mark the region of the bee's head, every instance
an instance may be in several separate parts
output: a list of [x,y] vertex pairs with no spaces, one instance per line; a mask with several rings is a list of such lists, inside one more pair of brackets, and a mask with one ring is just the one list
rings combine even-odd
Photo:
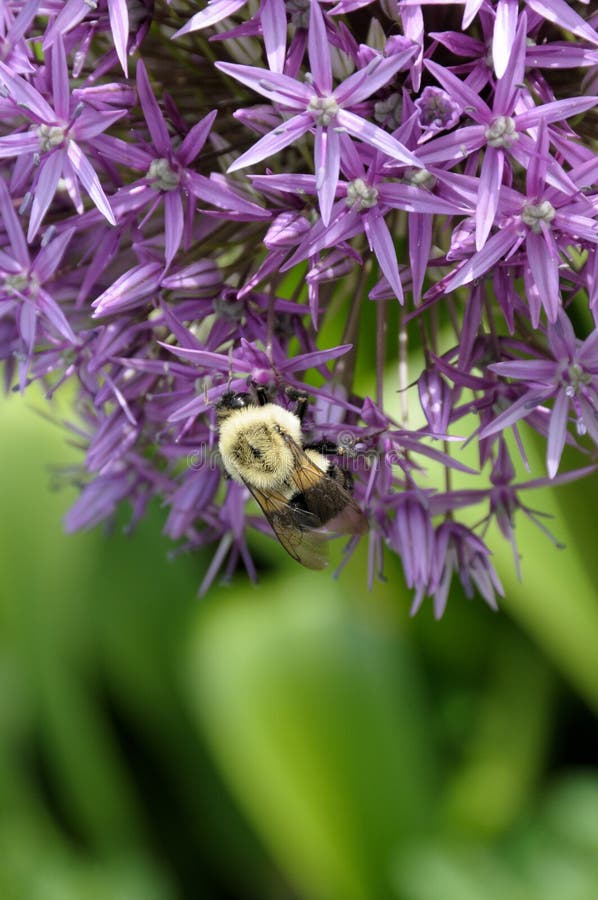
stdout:
[[235,411],[255,405],[255,402],[249,393],[242,393],[226,392],[219,400],[216,405],[216,413],[218,421],[220,422],[227,418]]

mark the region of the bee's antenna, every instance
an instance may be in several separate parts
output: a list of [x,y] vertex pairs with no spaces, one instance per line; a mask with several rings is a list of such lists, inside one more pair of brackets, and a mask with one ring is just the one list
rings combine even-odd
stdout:
[[233,350],[232,345],[229,348],[229,354],[228,352],[229,360],[229,368],[227,384],[227,392],[230,392],[233,374]]

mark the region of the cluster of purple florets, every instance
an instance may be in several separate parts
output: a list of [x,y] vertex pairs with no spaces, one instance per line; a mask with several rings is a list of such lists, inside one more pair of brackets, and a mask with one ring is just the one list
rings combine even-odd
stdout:
[[[10,0],[0,5],[0,349],[6,388],[22,390],[36,380],[50,397],[67,380],[77,384],[73,428],[86,448],[80,497],[66,519],[71,530],[108,520],[126,499],[137,521],[154,496],[167,506],[166,534],[187,547],[215,548],[201,589],[243,563],[253,578],[248,525],[267,530],[239,484],[224,481],[217,457],[214,405],[226,390],[246,390],[250,381],[269,387],[274,400],[288,406],[287,387],[305,390],[314,398],[304,426],[310,437],[336,440],[344,449],[344,463],[355,471],[355,497],[370,518],[369,578],[382,570],[384,547],[400,555],[416,609],[427,595],[441,615],[453,576],[492,605],[502,590],[483,537],[492,520],[512,543],[515,512],[532,514],[519,497],[522,488],[590,473],[598,439],[598,77],[598,18],[588,6],[556,0],[427,0],[292,0],[213,0],[201,11],[185,0]],[[546,472],[527,483],[515,474],[527,465],[523,438],[530,427],[546,442]],[[585,454],[585,469],[558,475],[565,443]],[[463,440],[476,449],[465,462]]]

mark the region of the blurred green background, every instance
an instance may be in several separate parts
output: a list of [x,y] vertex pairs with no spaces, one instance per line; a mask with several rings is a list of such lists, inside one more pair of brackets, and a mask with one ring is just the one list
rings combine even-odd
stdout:
[[133,536],[120,529],[65,536],[61,520],[75,495],[71,489],[52,492],[49,467],[80,460],[79,450],[67,446],[63,431],[34,412],[31,400],[13,396],[0,402],[0,560],[0,899],[5,900],[387,900],[594,900],[598,897],[598,614],[595,518],[598,502],[597,477],[528,498],[531,506],[554,513],[553,531],[568,549],[560,551],[520,517],[517,530],[524,577],[520,585],[514,576],[509,548],[495,543],[497,565],[508,593],[498,615],[454,591],[443,619],[436,623],[428,606],[413,620],[397,563],[387,559],[387,581],[365,592],[363,556],[355,558],[339,579],[298,569],[272,541],[255,544],[264,570],[259,588],[249,586],[242,575],[198,601],[195,595],[207,562],[199,555],[168,560],[169,543],[161,536],[164,514],[157,506]]

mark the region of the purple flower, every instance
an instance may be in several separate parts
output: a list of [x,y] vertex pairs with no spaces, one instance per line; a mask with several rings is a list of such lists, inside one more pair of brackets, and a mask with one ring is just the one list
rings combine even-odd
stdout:
[[[485,146],[481,169],[475,218],[476,226],[476,251],[481,251],[494,224],[505,171],[506,156],[510,154],[522,166],[529,169],[538,156],[537,141],[528,136],[526,132],[586,111],[598,102],[598,98],[590,97],[571,98],[530,108],[526,95],[522,96],[525,56],[526,17],[522,16],[512,45],[508,63],[501,78],[497,81],[492,110],[475,92],[446,69],[431,61],[426,66],[449,93],[478,125],[464,127],[427,145],[419,154],[425,165],[461,158]],[[575,190],[575,186],[554,164],[543,146],[542,163],[545,177]],[[533,188],[540,189],[539,181]]]
[[[435,618],[440,618],[445,610],[453,574],[457,574],[467,597],[472,599],[475,588],[492,609],[497,609],[496,595],[503,596],[504,590],[490,559],[491,553],[482,540],[460,524],[447,520],[438,527],[435,536],[435,550],[436,570],[428,590],[433,597]],[[419,605],[417,597],[411,609],[412,615],[416,612]]]
[[228,168],[231,172],[259,162],[293,143],[308,132],[314,132],[314,160],[320,208],[324,225],[329,223],[339,176],[340,162],[339,128],[407,166],[421,167],[418,159],[396,139],[354,112],[354,107],[385,85],[413,56],[411,47],[387,59],[377,56],[361,70],[354,73],[333,89],[330,50],[323,16],[316,1],[311,6],[308,45],[311,75],[304,83],[284,75],[253,67],[227,63],[217,63],[217,67],[278,105],[281,110],[288,110],[292,115],[243,154]]
[[[382,157],[374,152],[367,173],[353,143],[342,133],[339,137],[340,165],[348,180],[338,184],[337,191],[341,198],[331,209],[332,224],[327,224],[323,219],[304,235],[296,251],[281,267],[283,271],[329,247],[337,246],[362,232],[366,235],[370,249],[375,254],[383,274],[398,300],[403,303],[403,292],[392,236],[384,217],[391,209],[402,209],[414,213],[451,215],[457,212],[470,212],[472,208],[445,199],[415,184],[386,180]],[[315,176],[273,175],[252,177],[252,184],[265,190],[277,189],[300,193],[317,193],[317,184]],[[429,247],[423,241],[420,245],[423,267],[427,264]]]
[[97,208],[111,224],[115,224],[114,216],[97,174],[81,147],[81,143],[93,148],[96,137],[125,114],[125,110],[97,110],[86,104],[84,92],[79,92],[76,99],[70,93],[66,58],[62,38],[58,34],[48,54],[50,58],[46,73],[48,80],[47,94],[52,93],[53,107],[44,95],[21,76],[13,73],[5,63],[0,62],[0,82],[20,128],[24,119],[31,124],[27,131],[18,130],[0,139],[0,158],[19,157],[15,172],[19,186],[30,179],[37,161],[39,167],[34,179],[33,198],[27,238],[30,242],[36,234],[57,190],[59,179],[64,179],[71,200],[80,213],[83,209],[78,183],[82,185]]
[[489,437],[527,416],[537,407],[549,399],[554,400],[549,427],[546,461],[549,478],[554,478],[559,466],[566,438],[570,412],[573,413],[577,435],[582,436],[586,434],[598,445],[598,334],[594,331],[584,342],[577,340],[569,319],[561,312],[556,321],[548,326],[547,333],[552,359],[525,359],[496,363],[491,366],[492,370],[502,376],[516,379],[525,389],[517,401],[484,428],[483,437]]
[[[474,253],[442,282],[445,291],[451,291],[480,277],[501,260],[517,262],[523,265],[532,325],[537,328],[542,305],[550,321],[555,321],[561,305],[560,284],[560,254],[573,242],[589,247],[598,243],[597,209],[584,195],[581,189],[585,179],[585,169],[581,166],[579,174],[573,169],[569,178],[579,184],[575,197],[548,184],[548,136],[543,120],[539,126],[536,150],[529,163],[526,175],[526,195],[504,186],[499,190],[497,206],[501,227],[482,248]],[[524,244],[525,256],[517,258],[515,254]]]
[[144,172],[143,181],[123,188],[114,198],[115,208],[129,211],[149,206],[154,211],[158,201],[164,204],[165,263],[169,267],[185,236],[185,245],[189,245],[192,237],[190,227],[193,220],[193,209],[197,199],[229,211],[232,217],[268,218],[268,213],[225,184],[197,173],[192,165],[207,141],[216,116],[216,111],[210,112],[190,129],[181,142],[174,146],[166,123],[152,91],[144,65],[140,60],[137,69],[138,92],[151,140],[144,146],[133,146],[117,138],[107,136],[97,143],[103,155]]
[[[83,453],[72,477],[82,490],[65,523],[70,531],[110,520],[128,502],[134,527],[155,497],[166,510],[164,532],[181,551],[211,548],[199,592],[243,566],[251,580],[260,575],[252,554],[252,531],[271,532],[242,485],[223,480],[214,407],[223,393],[262,384],[272,401],[291,408],[288,387],[310,395],[302,424],[305,442],[321,442],[353,479],[354,498],[368,519],[367,584],[383,574],[389,553],[400,556],[414,611],[428,598],[440,617],[454,584],[495,608],[503,589],[492,562],[495,534],[510,543],[518,570],[514,525],[522,514],[543,527],[539,512],[522,502],[523,490],[589,475],[594,465],[562,471],[563,448],[595,457],[598,433],[598,159],[595,149],[595,72],[598,68],[596,19],[560,0],[470,0],[462,6],[462,31],[443,31],[448,2],[292,1],[214,0],[186,22],[175,4],[31,1],[0,12],[0,357],[7,391],[38,381],[49,398],[67,382],[78,414],[70,429]],[[546,446],[548,477],[532,472],[524,420]],[[347,543],[339,570],[362,551],[356,536]],[[269,159],[271,168],[246,173]],[[127,77],[130,56],[137,76]]]
[[419,113],[419,119],[422,130],[431,134],[450,129],[458,122],[460,115],[460,108],[451,98],[450,94],[443,90],[430,86],[426,86],[421,95],[414,103]]
[[20,363],[20,386],[23,391],[27,371],[37,343],[49,340],[53,343],[77,343],[77,338],[62,308],[52,295],[51,284],[74,232],[74,227],[46,242],[32,259],[6,184],[0,180],[0,211],[8,243],[0,248],[0,314],[4,317],[9,315],[15,319],[15,333],[12,339],[12,351]]

